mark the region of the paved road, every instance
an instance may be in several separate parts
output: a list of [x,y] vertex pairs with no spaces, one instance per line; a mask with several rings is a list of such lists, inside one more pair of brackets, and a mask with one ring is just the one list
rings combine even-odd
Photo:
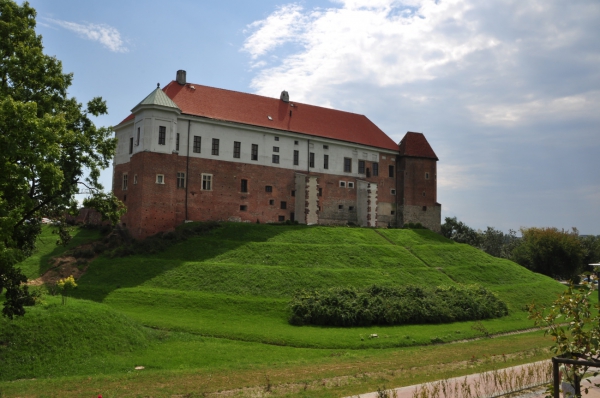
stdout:
[[[456,388],[468,384],[473,392],[477,391],[480,393],[475,393],[470,396],[474,398],[494,396],[498,396],[499,391],[493,387],[493,377],[490,377],[490,372],[474,374],[446,380],[446,386],[453,386]],[[437,382],[402,387],[394,389],[395,395],[393,395],[392,390],[388,390],[390,398],[394,396],[398,398],[411,398],[415,397],[417,392],[422,390],[426,387],[430,388]],[[525,398],[541,398],[545,397],[545,387],[537,387],[511,395],[512,397]],[[543,364],[550,361],[543,361],[499,370],[501,372],[505,371],[509,373],[513,372],[518,375],[524,368],[537,369],[539,370]],[[583,391],[583,387],[591,385],[585,381],[582,384],[582,392],[584,397],[593,398],[600,398],[600,388],[594,387],[590,387],[587,396]],[[460,398],[464,395],[459,391],[445,395],[440,390],[436,397],[443,398]],[[378,398],[378,392],[370,392],[346,398]],[[600,383],[600,375],[590,379],[593,383]],[[419,394],[419,398],[423,396]]]

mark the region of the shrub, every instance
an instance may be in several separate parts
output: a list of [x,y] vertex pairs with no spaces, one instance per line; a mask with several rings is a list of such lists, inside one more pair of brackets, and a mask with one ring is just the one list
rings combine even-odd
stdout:
[[359,289],[351,287],[336,287],[325,290],[297,291],[290,302],[291,314],[289,322],[294,325],[360,326],[435,323],[446,323],[458,321],[476,320],[500,317],[508,314],[507,306],[491,292],[480,286],[452,286],[424,287],[418,286],[386,287],[374,285],[365,289]]

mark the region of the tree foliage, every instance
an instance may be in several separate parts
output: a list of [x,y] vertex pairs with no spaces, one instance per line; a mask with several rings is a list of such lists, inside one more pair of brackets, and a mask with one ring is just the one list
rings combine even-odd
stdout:
[[[42,38],[35,33],[35,10],[26,3],[20,6],[10,0],[0,0],[0,100],[0,208],[0,291],[7,290],[3,313],[10,317],[23,314],[23,305],[29,293],[22,285],[26,278],[13,266],[34,250],[35,241],[41,230],[40,220],[42,216],[59,218],[68,210],[77,208],[74,195],[82,184],[93,192],[101,193],[102,187],[98,181],[101,169],[109,165],[116,146],[111,128],[97,128],[89,117],[107,113],[106,103],[100,98],[93,98],[85,107],[67,94],[73,75],[63,73],[61,61],[43,53]],[[90,175],[84,179],[84,170]]]
[[[533,304],[529,306],[529,318],[534,320],[536,326],[544,328],[545,334],[553,337],[552,351],[558,355],[572,359],[582,358],[600,360],[600,322],[599,305],[593,306],[591,300],[591,295],[595,292],[592,284],[586,282],[577,289],[572,285],[555,300],[550,308],[544,308]],[[571,377],[570,383],[579,383],[588,370],[587,366],[573,366],[571,374],[578,377]],[[549,386],[549,392],[553,388]]]
[[521,228],[522,239],[518,247],[516,247],[513,253],[513,260],[533,271],[556,278],[570,279],[577,278],[583,269],[584,251],[577,231],[574,227],[571,231],[560,230],[556,228]]

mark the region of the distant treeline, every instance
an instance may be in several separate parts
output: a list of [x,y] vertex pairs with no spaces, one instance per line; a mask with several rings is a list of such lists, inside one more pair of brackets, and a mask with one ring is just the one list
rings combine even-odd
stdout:
[[600,236],[580,236],[577,229],[568,230],[553,228],[520,228],[522,237],[518,237],[516,230],[511,230],[506,234],[492,227],[487,227],[486,231],[476,230],[459,221],[455,217],[451,218],[447,217],[441,228],[442,235],[459,243],[465,243],[480,249],[491,255],[511,260],[533,271],[557,278],[579,281],[579,275],[587,271],[593,271],[589,263],[600,263]]

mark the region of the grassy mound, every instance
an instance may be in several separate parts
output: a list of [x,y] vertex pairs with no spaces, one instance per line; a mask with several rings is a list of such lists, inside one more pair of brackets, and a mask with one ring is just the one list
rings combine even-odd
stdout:
[[[523,306],[531,302],[550,302],[564,288],[550,278],[533,273],[510,261],[495,258],[467,245],[456,244],[428,230],[394,230],[313,226],[277,226],[235,223],[226,224],[204,235],[192,237],[156,254],[141,254],[120,258],[100,257],[94,261],[79,282],[78,297],[104,302],[146,325],[212,336],[299,347],[344,348],[392,347],[430,343],[433,339],[447,341],[478,336],[468,322],[449,325],[422,325],[341,329],[313,326],[295,327],[288,324],[290,313],[287,304],[297,289],[320,290],[343,286],[362,288],[372,285],[395,287],[408,285],[425,286],[453,286],[478,284],[495,293],[508,307],[509,315],[499,319],[482,321],[491,334],[532,327]],[[362,339],[371,333],[379,333],[384,339]]]
[[23,378],[56,376],[73,374],[73,369],[80,367],[89,367],[89,364],[97,362],[99,366],[107,354],[123,353],[143,349],[148,345],[150,332],[138,323],[102,304],[80,300],[69,300],[68,305],[60,305],[59,297],[49,297],[47,304],[28,308],[27,314],[12,321],[0,317],[0,362],[2,370],[0,380],[11,380]]

